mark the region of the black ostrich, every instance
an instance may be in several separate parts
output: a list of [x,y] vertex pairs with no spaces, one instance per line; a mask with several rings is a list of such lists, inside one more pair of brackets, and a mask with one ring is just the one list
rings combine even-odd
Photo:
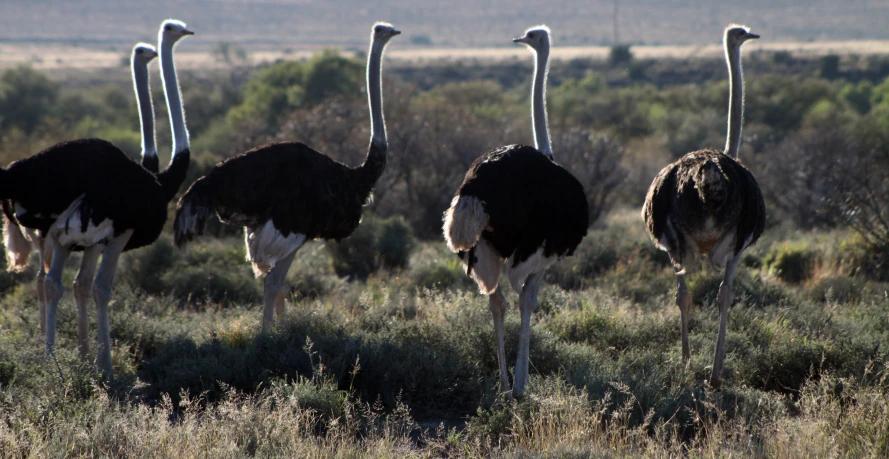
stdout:
[[215,213],[222,222],[244,227],[248,258],[257,277],[265,273],[262,329],[266,332],[274,322],[275,311],[281,320],[284,312],[284,279],[297,251],[306,240],[319,239],[339,240],[350,235],[359,225],[362,209],[386,165],[388,147],[382,107],[381,70],[382,54],[389,40],[400,33],[388,23],[378,23],[373,26],[367,65],[367,86],[371,116],[372,137],[366,159],[362,165],[352,168],[336,161],[299,142],[282,142],[261,146],[221,162],[204,177],[196,181],[179,201],[174,227],[175,244],[180,248],[202,234],[207,218]]
[[730,77],[730,92],[727,141],[724,152],[713,150],[702,150],[689,153],[660,171],[649,188],[642,213],[651,237],[660,249],[667,251],[675,269],[678,287],[676,299],[681,315],[681,335],[683,360],[688,362],[690,358],[688,339],[688,318],[691,299],[685,280],[686,274],[699,268],[698,257],[706,254],[713,266],[726,269],[718,294],[720,321],[714,360],[709,383],[714,388],[720,387],[725,355],[725,340],[728,309],[733,300],[732,285],[736,268],[743,251],[758,240],[764,229],[766,214],[763,198],[755,178],[736,158],[740,144],[743,112],[743,81],[740,58],[740,48],[745,41],[760,38],[743,26],[731,25],[725,30],[724,44]]
[[[5,244],[7,259],[7,270],[11,272],[22,272],[27,266],[28,258],[32,250],[36,250],[39,257],[39,267],[37,283],[40,330],[45,334],[46,316],[44,286],[45,275],[51,260],[50,248],[46,246],[43,234],[30,228],[24,228],[24,234],[15,217],[14,206],[10,200],[3,200]],[[135,91],[140,112],[140,122],[142,129],[142,166],[154,173],[158,173],[158,164],[154,133],[154,113],[151,105],[148,75],[148,65],[157,55],[156,49],[149,44],[139,43],[133,49],[131,56],[132,73]]]
[[[192,34],[181,21],[166,20],[160,28],[160,51],[162,72],[174,138],[174,152],[170,165],[156,176],[109,142],[99,139],[76,140],[55,145],[29,158],[12,163],[6,170],[0,169],[0,199],[12,201],[14,223],[23,227],[45,239],[44,260],[52,259],[43,284],[46,300],[46,353],[51,354],[55,344],[57,309],[64,289],[61,283],[64,265],[71,251],[83,250],[82,264],[73,285],[78,307],[78,341],[82,356],[89,354],[87,309],[90,292],[98,305],[98,365],[107,379],[113,378],[108,308],[116,266],[121,252],[152,244],[160,234],[167,219],[166,207],[184,180],[189,163],[189,144],[172,55],[174,44],[184,36]],[[15,260],[27,260],[26,254],[14,253]],[[103,258],[93,284],[93,279],[100,254]],[[37,187],[36,183],[52,183],[52,187]],[[27,252],[28,244],[19,244],[18,248]]]
[[511,285],[519,294],[521,327],[512,395],[519,397],[524,393],[529,363],[530,319],[535,308],[543,273],[557,259],[571,254],[586,235],[588,226],[588,205],[583,188],[577,179],[553,160],[547,128],[544,95],[550,45],[550,33],[547,27],[539,26],[527,30],[524,36],[513,40],[528,46],[535,52],[536,64],[532,95],[532,117],[535,146],[513,145],[497,148],[482,155],[472,164],[444,217],[444,235],[450,249],[459,254],[469,274],[476,280],[482,294],[488,294],[498,342],[498,355],[502,390],[509,390],[503,326],[507,304],[499,283],[501,275],[505,269]]

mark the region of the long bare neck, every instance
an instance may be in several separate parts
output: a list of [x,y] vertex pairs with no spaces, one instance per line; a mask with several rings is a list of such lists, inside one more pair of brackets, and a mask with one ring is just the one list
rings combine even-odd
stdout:
[[730,94],[728,114],[728,130],[725,150],[725,154],[733,159],[737,158],[741,137],[743,117],[743,94],[744,88],[741,64],[740,59],[740,46],[734,47],[730,47],[726,44],[726,58],[730,76],[729,83]]
[[535,147],[552,159],[553,155],[548,130],[547,124],[545,100],[545,91],[549,57],[549,46],[548,44],[535,52],[535,65],[534,80],[532,88],[532,121],[534,132]]
[[386,44],[374,40],[371,44],[368,58],[367,69],[367,87],[371,120],[371,142],[378,148],[387,149],[388,146],[382,104],[382,95],[381,68],[382,54]]
[[173,136],[173,156],[189,149],[189,137],[185,121],[185,115],[181,100],[181,94],[178,82],[173,56],[173,43],[165,42],[162,40],[160,46],[161,71],[164,87],[164,91],[168,109]]
[[153,104],[151,98],[147,63],[141,63],[134,60],[132,64],[132,69],[134,85],[140,117],[140,121],[142,137],[142,150],[143,162],[146,157],[157,157],[157,152],[154,121],[155,121]]

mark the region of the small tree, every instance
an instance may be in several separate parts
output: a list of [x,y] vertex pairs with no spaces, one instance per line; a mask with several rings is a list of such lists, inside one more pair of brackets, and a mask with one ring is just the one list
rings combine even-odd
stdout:
[[608,63],[611,67],[615,67],[626,64],[632,61],[634,56],[631,50],[631,45],[624,45],[616,44],[611,47],[609,52]]

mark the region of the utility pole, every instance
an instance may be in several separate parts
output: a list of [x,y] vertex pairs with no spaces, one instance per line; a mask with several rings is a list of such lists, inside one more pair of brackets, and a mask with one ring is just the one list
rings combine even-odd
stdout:
[[614,0],[613,17],[613,46],[617,46],[620,42],[619,37],[619,21],[618,17],[619,9],[619,0]]

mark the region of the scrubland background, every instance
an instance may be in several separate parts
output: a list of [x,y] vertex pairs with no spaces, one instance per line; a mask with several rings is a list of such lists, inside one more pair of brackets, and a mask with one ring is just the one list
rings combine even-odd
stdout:
[[[726,67],[718,53],[651,57],[628,45],[611,46],[611,2],[567,2],[538,16],[530,5],[426,6],[384,1],[385,14],[351,2],[192,2],[173,12],[160,4],[15,2],[0,20],[2,46],[20,50],[81,49],[51,66],[30,57],[0,72],[0,164],[25,157],[61,140],[91,136],[107,138],[135,157],[139,149],[138,119],[124,56],[136,39],[151,40],[158,20],[176,15],[200,33],[178,46],[184,54],[193,44],[208,65],[185,65],[180,74],[194,158],[185,187],[223,158],[273,140],[300,140],[349,165],[359,165],[367,148],[369,125],[364,88],[364,38],[373,20],[388,19],[407,32],[393,41],[390,51],[497,45],[537,22],[553,25],[557,45],[605,45],[601,58],[563,58],[553,62],[547,97],[555,157],[585,184],[594,223],[576,254],[550,268],[533,321],[530,388],[524,401],[512,404],[497,394],[497,363],[489,308],[440,239],[441,215],[472,160],[493,146],[532,142],[529,111],[530,55],[507,58],[389,59],[384,70],[385,109],[390,140],[389,164],[357,233],[342,242],[313,242],[302,248],[289,275],[288,317],[270,336],[259,335],[261,288],[245,261],[241,229],[217,225],[187,255],[175,251],[168,232],[155,244],[122,257],[111,314],[116,380],[103,385],[93,367],[76,358],[74,297],[62,299],[57,354],[44,361],[32,266],[24,273],[0,273],[0,456],[34,456],[549,457],[636,456],[880,457],[889,454],[889,58],[851,40],[843,53],[766,49],[767,42],[885,39],[883,2],[811,2],[795,7],[766,2],[621,2],[621,42],[686,46],[716,44],[725,23],[746,21],[765,37],[745,46],[746,121],[740,157],[759,179],[770,212],[766,234],[744,257],[729,318],[726,382],[719,393],[702,387],[712,361],[718,317],[714,304],[720,276],[706,268],[689,279],[695,306],[691,324],[692,361],[682,365],[672,269],[646,236],[638,209],[656,171],[688,151],[724,145],[727,96]],[[162,162],[169,159],[170,138],[159,78],[152,76]],[[97,50],[115,55],[101,70],[83,69],[76,60]],[[519,318],[511,308],[507,323],[507,356],[514,361]],[[65,284],[70,285],[80,259],[72,257]],[[285,49],[292,41],[317,47]]]

